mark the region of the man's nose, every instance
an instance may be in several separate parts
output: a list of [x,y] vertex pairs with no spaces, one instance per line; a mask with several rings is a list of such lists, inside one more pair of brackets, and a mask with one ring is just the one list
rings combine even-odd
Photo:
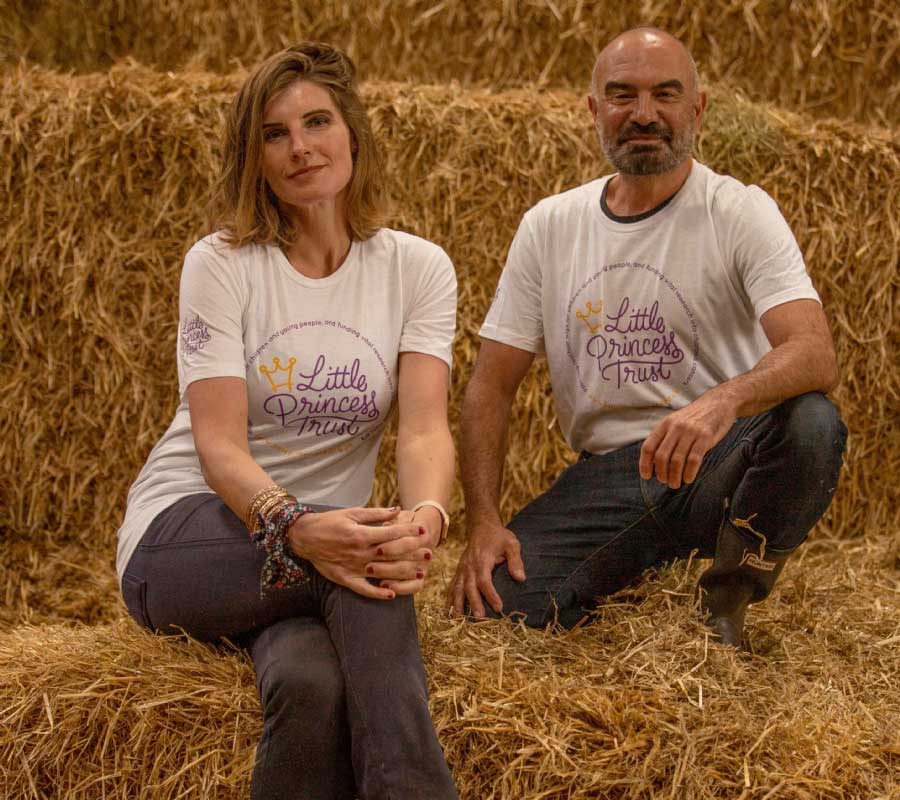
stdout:
[[658,114],[656,104],[651,95],[643,93],[639,93],[633,110],[632,117],[633,121],[642,125],[646,125],[658,121]]

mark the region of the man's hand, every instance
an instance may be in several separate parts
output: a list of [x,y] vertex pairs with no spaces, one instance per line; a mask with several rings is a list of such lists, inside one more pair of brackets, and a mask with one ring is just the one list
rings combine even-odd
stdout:
[[509,573],[514,580],[522,582],[526,577],[518,540],[512,532],[498,524],[482,526],[470,532],[467,546],[460,559],[448,595],[448,603],[457,613],[464,614],[466,599],[474,616],[482,619],[485,615],[483,600],[487,601],[496,613],[502,612],[502,601],[492,582],[492,571],[496,565],[507,562]]
[[639,466],[641,477],[646,480],[650,479],[655,471],[658,480],[673,489],[679,489],[682,483],[690,484],[696,479],[704,457],[728,432],[736,420],[736,406],[727,393],[716,387],[685,407],[668,415],[656,425],[642,445]]

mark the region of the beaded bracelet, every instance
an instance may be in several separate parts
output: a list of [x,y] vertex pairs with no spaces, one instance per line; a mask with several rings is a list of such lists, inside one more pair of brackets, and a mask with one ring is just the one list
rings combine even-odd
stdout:
[[287,539],[288,531],[293,524],[306,513],[312,513],[312,509],[293,499],[267,515],[259,514],[251,534],[251,540],[259,547],[265,549],[267,556],[262,568],[260,579],[260,595],[264,596],[266,589],[280,589],[302,584],[309,579],[301,561],[291,552]]

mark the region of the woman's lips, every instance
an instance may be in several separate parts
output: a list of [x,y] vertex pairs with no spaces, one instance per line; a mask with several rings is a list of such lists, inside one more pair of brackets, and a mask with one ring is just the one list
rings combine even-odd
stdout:
[[288,179],[292,179],[305,177],[310,175],[322,169],[324,165],[317,165],[319,166],[306,167],[296,171],[288,175]]

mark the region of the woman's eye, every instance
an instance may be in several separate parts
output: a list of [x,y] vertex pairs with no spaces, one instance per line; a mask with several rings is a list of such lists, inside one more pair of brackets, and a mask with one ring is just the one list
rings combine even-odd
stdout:
[[271,129],[264,132],[264,141],[269,142],[274,141],[283,135],[283,131],[279,129]]
[[310,118],[307,122],[308,127],[323,127],[327,125],[329,121],[328,117],[323,115],[319,115]]

